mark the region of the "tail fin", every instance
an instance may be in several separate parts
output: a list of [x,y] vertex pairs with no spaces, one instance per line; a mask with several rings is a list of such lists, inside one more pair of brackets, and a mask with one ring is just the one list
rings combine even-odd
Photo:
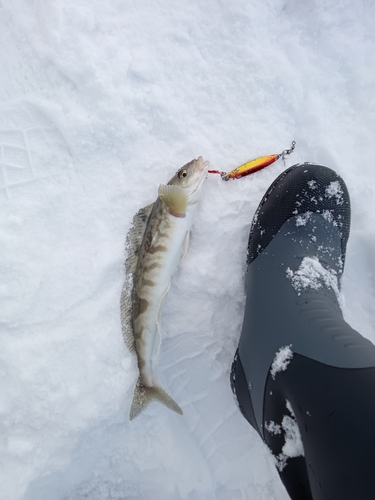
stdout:
[[158,386],[152,387],[148,387],[143,385],[139,378],[137,382],[131,407],[130,412],[130,420],[132,420],[144,411],[152,401],[157,401],[163,404],[170,409],[175,412],[181,415],[184,414],[179,406],[166,392],[162,387]]

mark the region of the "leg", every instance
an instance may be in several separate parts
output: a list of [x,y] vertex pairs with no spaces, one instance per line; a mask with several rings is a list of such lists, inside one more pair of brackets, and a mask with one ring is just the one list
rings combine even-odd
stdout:
[[[332,367],[300,355],[295,354],[287,370],[277,375],[274,380],[270,376],[267,382],[264,413],[265,431],[264,439],[278,459],[280,476],[292,499],[337,500],[350,500],[354,499],[369,500],[374,498],[375,486],[374,468],[375,464],[375,428],[374,424],[375,408],[374,388],[375,384],[375,368],[349,369]],[[281,449],[288,439],[282,425],[285,415],[297,425],[303,446],[303,455],[296,458],[285,457]],[[300,482],[302,477],[304,487],[308,484],[311,490],[311,496],[301,493]],[[281,434],[275,434],[273,429],[279,425]],[[292,409],[292,415],[285,402],[288,401]]]
[[287,169],[271,186],[261,202],[253,221],[248,247],[247,302],[239,346],[232,368],[231,383],[243,414],[275,455],[280,476],[292,499],[339,500],[358,498],[365,500],[375,497],[375,485],[370,472],[375,465],[375,454],[372,450],[375,434],[371,425],[375,418],[375,407],[370,396],[375,392],[375,347],[345,322],[340,307],[340,288],[350,224],[350,204],[348,192],[342,179],[330,169],[317,165],[305,164]]

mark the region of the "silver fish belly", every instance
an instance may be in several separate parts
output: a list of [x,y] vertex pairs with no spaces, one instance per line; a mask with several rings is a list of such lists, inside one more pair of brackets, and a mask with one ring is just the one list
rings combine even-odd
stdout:
[[[153,401],[158,401],[177,413],[182,414],[182,410],[160,385],[157,379],[157,365],[159,348],[161,343],[160,323],[163,304],[173,276],[183,255],[187,250],[189,235],[200,192],[202,186],[208,166],[208,161],[204,165],[201,159],[191,161],[200,163],[199,174],[203,179],[193,191],[172,183],[173,177],[168,186],[160,186],[158,199],[151,205],[140,210],[133,219],[133,226],[127,237],[128,255],[126,263],[126,279],[121,297],[121,315],[123,335],[129,350],[137,356],[139,375],[130,412],[130,420],[134,419]],[[177,173],[189,173],[189,164]],[[194,201],[189,205],[189,199]]]

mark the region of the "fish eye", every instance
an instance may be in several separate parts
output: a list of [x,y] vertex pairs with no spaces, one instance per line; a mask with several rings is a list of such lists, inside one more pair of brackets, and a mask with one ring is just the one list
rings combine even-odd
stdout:
[[178,177],[181,179],[187,176],[187,170],[183,169],[181,169],[178,173]]

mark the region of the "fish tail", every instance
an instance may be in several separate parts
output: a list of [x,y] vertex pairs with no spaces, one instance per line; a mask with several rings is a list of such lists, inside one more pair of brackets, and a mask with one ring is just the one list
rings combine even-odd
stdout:
[[142,384],[140,377],[137,382],[131,407],[130,412],[130,420],[132,420],[142,413],[149,405],[152,401],[157,401],[161,403],[173,411],[181,415],[184,414],[179,406],[167,393],[161,386],[148,387]]

